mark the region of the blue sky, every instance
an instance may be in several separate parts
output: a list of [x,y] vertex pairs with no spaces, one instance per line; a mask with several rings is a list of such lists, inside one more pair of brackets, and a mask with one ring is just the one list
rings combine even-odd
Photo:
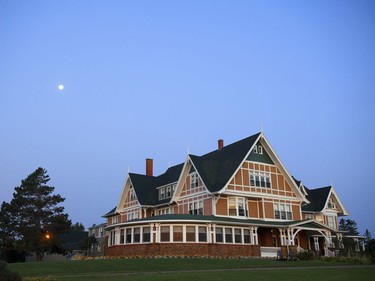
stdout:
[[[185,161],[189,146],[190,153],[200,155],[216,149],[219,137],[227,144],[259,132],[262,124],[264,133],[288,171],[310,188],[326,186],[332,182],[343,203],[358,224],[361,234],[367,228],[375,235],[375,223],[370,214],[375,214],[373,173],[375,130],[374,96],[375,92],[375,5],[373,1],[99,1],[0,1],[0,201],[10,201],[15,187],[39,166],[47,170],[56,192],[66,198],[64,205],[73,222],[81,222],[87,227],[104,220],[100,217],[117,204],[129,168],[134,173],[145,173],[145,158],[153,158],[155,175],[164,172],[168,167]],[[63,91],[58,90],[59,83],[66,87]]]

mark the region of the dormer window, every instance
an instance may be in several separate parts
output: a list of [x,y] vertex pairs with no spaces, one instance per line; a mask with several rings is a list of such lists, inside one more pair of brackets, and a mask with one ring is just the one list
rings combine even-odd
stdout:
[[177,184],[173,184],[171,185],[165,186],[158,188],[159,200],[165,199],[167,198],[171,198],[175,189],[176,185]]

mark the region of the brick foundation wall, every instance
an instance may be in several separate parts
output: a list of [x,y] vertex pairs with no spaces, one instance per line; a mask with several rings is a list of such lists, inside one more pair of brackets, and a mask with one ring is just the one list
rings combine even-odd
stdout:
[[181,243],[155,243],[153,244],[120,245],[108,247],[106,249],[105,255],[110,256],[146,257],[163,256],[188,256],[192,257],[207,256],[234,257],[260,257],[260,245],[241,245],[219,244]]

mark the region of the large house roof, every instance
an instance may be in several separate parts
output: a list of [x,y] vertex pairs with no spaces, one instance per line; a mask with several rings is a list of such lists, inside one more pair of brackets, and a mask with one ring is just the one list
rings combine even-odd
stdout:
[[315,189],[308,189],[306,186],[305,189],[307,193],[307,198],[310,202],[311,203],[303,206],[302,207],[302,211],[313,212],[321,212],[324,208],[331,190],[331,186],[326,186],[328,187],[324,187]]
[[[201,177],[207,188],[211,192],[219,191],[225,185],[246,156],[250,149],[258,138],[260,133],[254,135],[223,147],[201,156],[189,155],[197,171]],[[171,167],[164,173],[158,176],[148,176],[139,174],[129,173],[129,176],[135,191],[138,200],[141,205],[158,205],[170,202],[170,198],[159,200],[158,195],[157,187],[177,182],[181,173],[184,164],[182,163],[175,166]]]
[[211,192],[216,192],[222,189],[233,175],[252,147],[261,133],[259,133],[226,146],[222,148],[201,156],[190,155],[190,158],[202,179],[207,189]]
[[183,163],[175,166],[168,168],[166,172],[158,176],[148,176],[139,174],[129,173],[130,178],[139,202],[142,205],[157,205],[169,202],[170,198],[159,200],[157,187],[158,187],[177,182],[183,166]]

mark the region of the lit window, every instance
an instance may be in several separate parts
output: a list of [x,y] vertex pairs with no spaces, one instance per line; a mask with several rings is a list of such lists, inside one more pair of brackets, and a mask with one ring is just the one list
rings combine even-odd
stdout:
[[173,241],[176,242],[181,242],[183,241],[183,237],[182,226],[173,226]]
[[170,226],[161,226],[161,242],[170,242]]
[[189,242],[195,242],[195,226],[186,226],[186,241]]

